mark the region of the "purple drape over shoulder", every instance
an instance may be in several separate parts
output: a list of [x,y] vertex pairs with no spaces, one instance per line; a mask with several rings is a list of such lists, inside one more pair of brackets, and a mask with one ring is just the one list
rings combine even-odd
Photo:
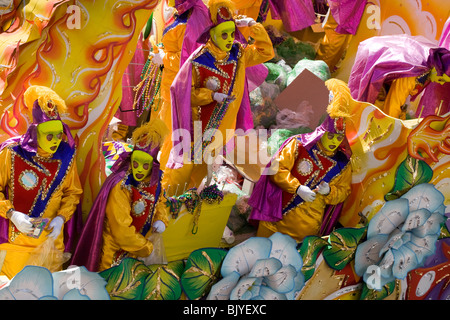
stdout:
[[284,28],[289,32],[293,32],[301,30],[310,26],[315,23],[315,13],[312,1],[310,0],[270,0],[270,6],[272,18],[278,20],[282,20]]
[[100,191],[95,200],[90,212],[84,225],[83,230],[77,244],[73,254],[71,264],[79,266],[85,266],[90,272],[97,272],[101,256],[102,244],[103,228],[105,217],[105,210],[110,190],[125,177],[126,171],[125,165],[122,170],[112,174],[105,180]]
[[367,0],[327,0],[329,5],[331,14],[335,20],[339,24],[335,31],[342,34],[356,34],[361,18],[364,12]]
[[191,1],[185,1],[182,6],[183,6],[181,13],[180,10],[181,8],[176,7],[180,14],[185,11],[190,9],[191,13],[186,24],[186,28],[180,59],[180,66],[182,66],[186,60],[187,60],[191,53],[195,51],[201,44],[197,42],[197,40],[203,32],[211,27],[212,23],[210,18],[208,9],[202,0],[195,0]]
[[436,47],[436,44],[421,36],[397,35],[390,35],[388,36],[378,36],[372,37],[360,43],[350,75],[348,83],[352,96],[355,100],[372,103],[376,101],[377,96],[384,83],[388,83],[398,78],[415,76],[419,76],[428,70],[427,61],[430,48]]

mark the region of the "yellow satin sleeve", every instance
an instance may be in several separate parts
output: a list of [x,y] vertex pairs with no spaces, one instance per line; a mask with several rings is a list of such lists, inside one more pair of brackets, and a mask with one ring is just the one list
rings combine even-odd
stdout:
[[387,114],[395,118],[399,118],[401,114],[401,108],[405,103],[409,95],[414,94],[413,90],[415,89],[416,83],[416,77],[405,77],[401,78],[395,79],[392,83],[390,87],[384,103],[383,111]]
[[111,189],[106,207],[106,211],[107,227],[105,231],[104,240],[106,246],[110,245],[108,242],[109,238],[120,248],[126,251],[141,257],[148,256],[151,252],[153,247],[151,242],[138,232],[132,224],[133,219],[130,214],[131,210],[131,197],[130,192],[122,187],[120,182]]
[[250,36],[254,39],[254,43],[245,47],[244,54],[244,62],[246,67],[254,66],[263,63],[272,59],[275,55],[274,48],[269,36],[266,31],[263,25],[259,23],[257,23],[249,28],[250,30]]
[[351,165],[348,163],[347,167],[331,180],[329,184],[330,188],[330,193],[324,197],[325,204],[330,205],[336,205],[342,202],[347,198],[351,191],[351,182],[352,176]]
[[7,187],[10,187],[11,165],[11,153],[9,148],[5,147],[0,153],[0,163],[2,164],[0,167],[0,216],[7,219],[6,213],[9,209],[13,208],[11,201],[6,198],[5,194]]
[[271,181],[273,182],[283,190],[288,193],[295,194],[298,187],[301,185],[298,179],[293,175],[291,173],[293,166],[294,166],[297,155],[298,144],[296,139],[292,139],[279,153],[275,160],[278,164],[278,172],[270,177]]

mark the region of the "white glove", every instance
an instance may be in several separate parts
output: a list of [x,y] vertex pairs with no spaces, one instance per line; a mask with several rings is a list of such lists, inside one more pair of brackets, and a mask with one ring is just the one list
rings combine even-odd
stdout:
[[154,53],[155,52],[150,52],[149,55],[152,56],[152,62],[157,65],[160,66],[164,64],[163,61],[165,54],[165,52],[161,49],[159,47],[158,52]]
[[317,192],[320,194],[324,195],[328,195],[330,192],[330,187],[328,183],[324,181],[322,181],[316,188]]
[[236,25],[238,28],[241,27],[250,27],[256,24],[256,22],[253,18],[247,17],[243,18],[240,18],[235,20]]
[[231,97],[226,94],[215,92],[213,95],[213,100],[217,101],[217,102],[221,103],[226,99],[228,99],[230,102],[234,100],[235,98],[236,97],[232,96]]
[[164,232],[166,228],[165,224],[160,220],[158,220],[153,223],[152,228],[153,232],[160,233]]
[[297,189],[297,194],[304,200],[308,202],[310,202],[314,201],[316,196],[315,192],[310,189],[309,187],[302,185],[300,185]]
[[49,227],[49,229],[52,230],[48,237],[52,238],[55,240],[56,240],[60,233],[65,221],[64,220],[61,216],[57,216],[50,222]]
[[13,210],[10,219],[19,231],[25,234],[32,233],[34,229],[33,224],[28,220],[30,220],[29,216],[23,213]]

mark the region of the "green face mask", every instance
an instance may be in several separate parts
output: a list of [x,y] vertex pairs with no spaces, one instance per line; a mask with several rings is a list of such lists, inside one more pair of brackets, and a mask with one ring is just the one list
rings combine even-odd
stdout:
[[153,157],[147,153],[143,151],[139,150],[134,150],[131,157],[132,171],[134,179],[139,182],[144,180],[149,174],[152,168],[153,161]]
[[63,130],[63,126],[61,120],[52,120],[38,124],[37,129],[37,138],[38,146],[44,151],[52,154],[56,152],[62,140]]
[[215,45],[223,51],[230,51],[234,42],[235,38],[235,25],[234,21],[227,21],[218,25],[210,30],[210,35],[212,40]]
[[336,151],[339,146],[342,142],[344,138],[344,134],[340,133],[336,133],[326,132],[321,138],[321,143],[325,150],[332,152]]

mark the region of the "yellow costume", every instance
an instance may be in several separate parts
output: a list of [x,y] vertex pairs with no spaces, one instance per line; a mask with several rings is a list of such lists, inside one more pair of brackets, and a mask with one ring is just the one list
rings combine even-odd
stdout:
[[[1,273],[11,279],[16,274],[21,271],[27,262],[32,252],[47,239],[50,232],[46,230],[36,239],[18,232],[10,221],[8,235],[8,241],[0,245],[0,250],[6,250],[7,252]],[[72,163],[62,183],[52,195],[45,209],[39,217],[52,219],[59,215],[63,217],[66,222],[71,218],[79,201],[82,190],[75,163]],[[7,219],[6,212],[13,207],[12,201],[6,198],[4,193],[6,189],[11,190],[14,188],[13,181],[11,180],[13,167],[12,161],[14,152],[11,145],[3,149],[0,153],[0,163],[3,163],[0,167],[0,216]],[[55,247],[62,253],[64,250],[63,236],[64,232],[61,232],[55,242]],[[38,148],[38,155],[44,159],[51,159],[52,155],[44,152]]]
[[[133,225],[133,219],[129,212],[133,212],[131,206],[133,202],[131,190],[124,185],[127,177],[111,189],[106,207],[106,219],[103,234],[103,245],[101,262],[99,271],[107,269],[120,260],[119,252],[126,251],[128,256],[135,257],[145,257],[149,256],[153,249],[153,243],[147,239],[152,232],[150,229],[145,236],[139,233]],[[155,207],[155,213],[152,219],[152,223],[159,220],[164,222],[167,226],[168,222],[167,210],[161,196]]]
[[[329,182],[330,192],[328,195],[317,194],[314,202],[304,202],[284,214],[283,219],[277,222],[260,221],[260,225],[257,236],[268,236],[273,233],[278,232],[289,235],[299,241],[309,235],[318,235],[321,227],[325,208],[328,205],[336,205],[344,201],[350,193],[351,177],[351,167],[349,163],[344,169]],[[297,188],[302,184],[292,173],[294,166],[298,161],[297,156],[301,147],[295,138],[283,148],[278,157],[279,168],[278,173],[270,177],[270,180],[286,192],[295,195]]]
[[[234,86],[231,94],[235,99],[229,103],[225,114],[217,129],[223,135],[214,141],[214,143],[225,145],[227,141],[227,129],[235,129],[237,116],[244,93],[245,79],[245,68],[260,64],[269,60],[274,57],[274,52],[272,43],[264,27],[261,24],[257,23],[248,27],[250,31],[250,36],[254,39],[254,43],[245,47],[239,43],[234,43],[233,47],[238,50],[237,57],[237,62],[234,69],[226,76],[228,80],[223,87],[229,87],[234,78]],[[205,87],[205,73],[201,74],[198,70],[202,69],[202,63],[193,61],[205,54],[213,59],[216,66],[222,66],[229,65],[230,52],[221,50],[210,38],[192,60],[187,62],[192,65],[192,87],[190,99],[190,104],[192,117],[192,121],[202,120],[200,114],[205,113],[205,106],[212,106],[216,105],[213,96],[216,91]],[[163,181],[163,185],[166,190],[170,185],[169,195],[173,195],[173,191],[177,189],[177,185],[180,192],[186,187],[198,187],[207,172],[206,164],[203,161],[202,164],[186,163],[180,169],[170,169],[166,168]],[[225,88],[220,88],[218,92],[227,92]],[[202,122],[204,127],[207,121],[203,118]]]

